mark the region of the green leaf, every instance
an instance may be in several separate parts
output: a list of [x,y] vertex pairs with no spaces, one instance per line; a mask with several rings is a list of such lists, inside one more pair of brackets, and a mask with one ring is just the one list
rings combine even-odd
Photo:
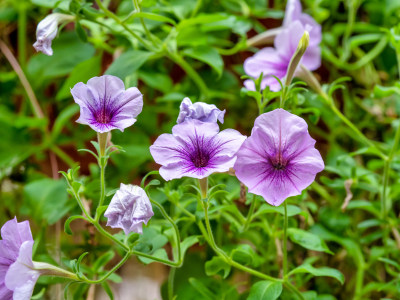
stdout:
[[231,268],[232,267],[228,264],[221,258],[217,256],[214,256],[213,258],[205,263],[205,271],[207,275],[207,276],[211,276],[217,274],[221,275],[224,279],[229,275]]
[[[284,207],[282,206],[273,206],[266,204],[262,204],[255,214],[254,213],[254,217],[264,214],[273,213],[278,213],[282,215],[284,215]],[[293,205],[287,205],[287,211],[288,217],[291,217],[299,214],[303,211],[297,206]]]
[[[160,248],[155,251],[151,255],[154,257],[166,260],[168,260],[168,256],[166,251],[164,248]],[[153,259],[144,257],[138,256],[138,259],[144,263],[145,264],[149,264],[153,262],[158,262],[154,260]]]
[[255,268],[258,264],[257,257],[257,255],[251,246],[246,244],[241,244],[236,248],[231,251],[230,255],[233,260],[241,264],[254,266]]
[[93,46],[88,43],[82,43],[75,33],[71,32],[62,32],[59,38],[54,39],[52,47],[54,54],[51,56],[47,56],[42,53],[34,55],[29,61],[27,68],[27,74],[31,80],[30,80],[35,86],[43,86],[43,81],[47,79],[51,79],[69,74],[74,68],[78,64],[94,56],[95,50]]
[[52,139],[54,139],[58,137],[62,130],[65,125],[70,121],[71,117],[75,115],[79,110],[79,106],[75,104],[72,104],[64,109],[58,116],[56,119],[52,129],[51,132]]
[[142,66],[152,54],[152,53],[144,51],[136,50],[131,50],[124,53],[115,60],[107,70],[104,74],[112,75],[116,76],[122,79],[132,74]]
[[316,268],[311,265],[307,263],[306,263],[292,270],[289,274],[290,275],[301,273],[307,273],[311,274],[315,276],[324,276],[331,277],[337,279],[342,285],[344,282],[344,275],[339,271],[333,268],[326,267]]
[[199,237],[197,236],[190,236],[186,238],[181,242],[181,245],[182,255],[185,255],[186,251],[192,246],[197,243],[198,243],[199,239]]
[[105,281],[101,283],[102,286],[105,291],[110,298],[110,300],[113,300],[114,298],[113,293],[110,286],[107,282],[108,281]]
[[137,18],[144,18],[156,21],[167,23],[174,25],[177,23],[172,19],[164,16],[152,13],[144,12],[137,12],[139,13],[135,13],[130,16],[129,17],[125,22],[130,22],[132,19]]
[[101,68],[101,56],[99,55],[91,58],[80,63],[76,65],[72,71],[67,79],[59,90],[56,96],[56,100],[61,100],[72,97],[70,90],[76,83],[81,82],[86,83],[89,79],[100,74]]
[[382,86],[377,84],[374,87],[373,93],[375,98],[382,99],[380,98],[388,97],[394,94],[396,94],[400,95],[400,86],[390,86],[392,87]]
[[255,284],[251,287],[250,293],[247,299],[248,300],[273,300],[278,299],[282,292],[282,283],[278,282],[266,281],[260,281]]
[[215,298],[214,293],[207,288],[201,281],[195,278],[189,278],[189,282],[201,295],[204,300],[214,300]]
[[400,264],[397,262],[390,259],[381,257],[382,258],[378,258],[378,260],[391,265],[397,268],[398,271],[400,271]]
[[209,65],[217,72],[218,76],[221,76],[222,74],[224,64],[222,59],[219,53],[215,48],[208,46],[203,45],[193,48],[189,48],[185,49],[182,53],[185,55],[203,62]]
[[39,223],[43,221],[51,225],[55,223],[67,214],[72,207],[77,204],[73,201],[68,201],[68,195],[66,189],[67,187],[64,180],[55,180],[46,178],[31,182],[24,187],[24,194],[25,198],[23,210]]
[[98,271],[99,269],[103,267],[114,258],[115,254],[115,252],[111,250],[105,253],[96,260],[93,265],[93,270]]
[[289,228],[288,231],[289,236],[292,241],[293,242],[305,248],[310,250],[326,252],[326,253],[333,254],[329,249],[324,241],[318,236],[310,232],[305,231],[301,229],[293,228]]
[[168,74],[164,74],[159,72],[155,72],[143,71],[142,70],[138,72],[138,76],[146,85],[163,92],[164,94],[169,92],[171,91],[173,87],[173,83],[171,78]]

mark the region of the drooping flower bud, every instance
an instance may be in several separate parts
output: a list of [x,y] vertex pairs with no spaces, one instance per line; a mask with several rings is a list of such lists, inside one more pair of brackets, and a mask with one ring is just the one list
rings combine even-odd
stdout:
[[45,54],[50,56],[53,55],[53,51],[51,47],[52,41],[57,35],[58,27],[59,24],[66,21],[71,21],[75,19],[74,16],[58,13],[54,13],[47,16],[41,21],[39,23],[37,27],[36,34],[37,41],[33,45],[36,51],[40,51]]
[[142,233],[142,225],[147,223],[154,214],[152,208],[151,203],[145,191],[141,187],[134,185],[126,185],[121,183],[120,189],[114,195],[104,215],[108,219],[107,226],[114,228],[120,228],[124,230],[125,234],[129,234],[131,232]]
[[203,102],[198,102],[192,103],[190,99],[187,97],[183,99],[183,100],[180,106],[180,112],[177,121],[178,124],[191,119],[195,119],[204,122],[218,122],[223,123],[224,121],[225,110],[222,111],[212,104],[208,104]]

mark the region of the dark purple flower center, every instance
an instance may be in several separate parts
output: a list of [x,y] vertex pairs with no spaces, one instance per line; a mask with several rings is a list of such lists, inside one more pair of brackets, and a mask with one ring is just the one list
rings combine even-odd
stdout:
[[207,166],[210,158],[210,153],[207,152],[209,151],[204,151],[205,149],[198,148],[194,148],[195,151],[191,153],[190,158],[194,165],[198,168],[203,168]]
[[98,123],[107,124],[111,121],[112,117],[108,111],[107,111],[106,107],[102,107],[96,114],[96,120]]
[[278,153],[278,154],[272,157],[269,157],[269,160],[274,169],[279,171],[280,170],[285,170],[286,167],[288,163],[288,160],[283,157],[282,154],[283,153]]

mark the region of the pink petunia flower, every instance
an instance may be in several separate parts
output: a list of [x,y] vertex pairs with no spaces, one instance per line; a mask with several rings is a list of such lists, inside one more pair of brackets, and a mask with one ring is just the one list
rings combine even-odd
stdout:
[[232,129],[227,129],[220,132],[217,123],[203,122],[196,120],[189,120],[176,125],[172,129],[172,134],[161,134],[150,148],[151,153],[156,163],[161,164],[160,174],[166,181],[183,177],[190,177],[199,179],[203,179],[216,172],[226,172],[234,165],[236,158],[236,153],[246,137],[242,135],[237,131]]
[[118,129],[122,131],[136,122],[136,117],[141,113],[143,105],[143,97],[139,90],[135,87],[131,87],[126,90],[123,81],[117,77],[109,75],[91,78],[86,84],[79,82],[71,89],[71,93],[75,101],[80,107],[80,116],[77,122],[83,124],[89,125],[94,130],[99,133],[109,132],[114,129]]
[[237,178],[248,187],[249,192],[262,196],[270,205],[279,206],[287,197],[298,195],[315,180],[315,176],[324,169],[324,163],[318,150],[314,148],[315,140],[309,135],[307,123],[301,118],[282,109],[277,109],[270,112],[262,114],[256,119],[251,135],[243,144],[237,154],[237,158],[234,168]]

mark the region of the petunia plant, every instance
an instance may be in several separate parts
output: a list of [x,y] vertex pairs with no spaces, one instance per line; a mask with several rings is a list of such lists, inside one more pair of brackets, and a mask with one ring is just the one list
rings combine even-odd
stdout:
[[399,5],[394,0],[383,4],[378,1],[224,0],[218,1],[94,0],[26,1],[2,1],[0,5],[0,25],[3,34],[0,40],[0,154],[0,221],[2,226],[0,244],[0,299],[116,299],[271,300],[400,299],[399,145],[400,49]]

